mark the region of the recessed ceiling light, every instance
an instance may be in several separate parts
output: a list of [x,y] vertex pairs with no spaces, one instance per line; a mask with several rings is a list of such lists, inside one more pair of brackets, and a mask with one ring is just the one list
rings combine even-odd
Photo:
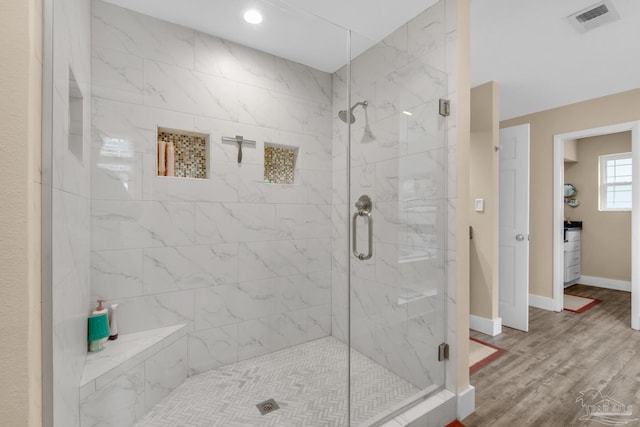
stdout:
[[245,21],[251,24],[258,24],[262,22],[263,18],[261,14],[258,10],[254,9],[249,9],[244,13],[244,17]]
[[404,110],[406,111],[402,111],[402,113],[408,116],[412,116],[412,113],[408,111]]

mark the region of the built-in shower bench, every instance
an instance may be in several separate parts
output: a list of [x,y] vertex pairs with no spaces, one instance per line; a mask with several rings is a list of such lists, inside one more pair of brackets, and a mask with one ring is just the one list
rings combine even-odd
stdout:
[[88,354],[80,384],[80,427],[94,425],[131,425],[172,390],[183,382],[187,376],[187,362],[186,325],[177,325],[118,336],[117,340],[107,342],[101,351]]

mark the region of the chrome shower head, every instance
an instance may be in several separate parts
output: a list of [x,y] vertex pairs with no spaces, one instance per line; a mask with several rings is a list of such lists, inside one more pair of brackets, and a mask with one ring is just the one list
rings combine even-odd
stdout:
[[355,104],[351,107],[349,111],[345,110],[340,110],[338,114],[339,118],[345,123],[352,124],[357,120],[353,114],[353,110],[360,105],[365,109],[368,107],[368,101],[364,100],[366,101],[359,102]]

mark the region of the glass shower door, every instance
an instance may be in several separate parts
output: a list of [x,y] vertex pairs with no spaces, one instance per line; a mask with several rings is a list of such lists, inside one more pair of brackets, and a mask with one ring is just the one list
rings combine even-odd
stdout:
[[351,238],[349,270],[350,360],[350,404],[351,425],[372,425],[395,409],[442,387],[445,379],[445,361],[438,361],[439,347],[445,340],[447,193],[447,163],[446,118],[439,114],[440,99],[445,98],[447,91],[444,42],[444,4],[440,2],[424,12],[371,48],[351,60],[351,100],[349,111],[340,112],[339,118],[350,124],[350,180],[348,201]]

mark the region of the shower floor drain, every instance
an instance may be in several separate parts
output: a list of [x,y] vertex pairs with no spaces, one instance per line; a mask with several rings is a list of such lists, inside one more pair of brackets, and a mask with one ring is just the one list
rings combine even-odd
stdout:
[[277,403],[276,403],[274,399],[270,399],[256,405],[256,406],[259,410],[261,414],[261,415],[265,415],[278,409],[279,409],[279,407]]

